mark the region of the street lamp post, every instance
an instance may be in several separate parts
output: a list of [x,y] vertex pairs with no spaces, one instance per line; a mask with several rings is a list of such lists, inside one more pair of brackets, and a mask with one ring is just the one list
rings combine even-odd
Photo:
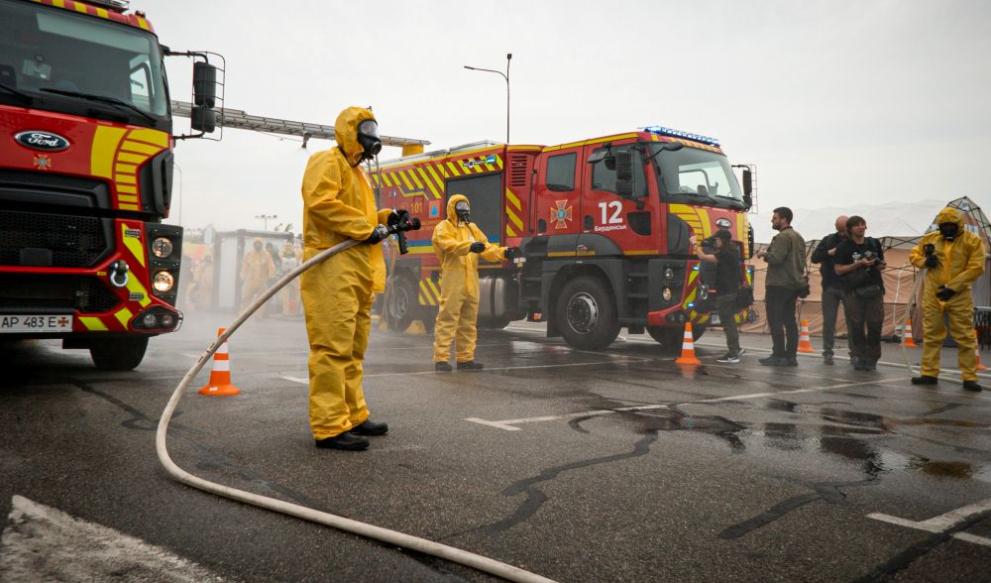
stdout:
[[498,70],[474,67],[466,65],[463,67],[469,70],[493,73],[497,74],[505,79],[507,91],[507,102],[506,106],[507,110],[506,129],[506,143],[510,143],[510,78],[509,76],[512,53],[506,53],[507,63],[506,72],[504,73]]
[[263,230],[267,232],[267,224],[268,220],[273,220],[279,217],[275,214],[270,215],[266,214],[260,214],[262,215],[257,215],[253,218],[258,219],[263,221]]

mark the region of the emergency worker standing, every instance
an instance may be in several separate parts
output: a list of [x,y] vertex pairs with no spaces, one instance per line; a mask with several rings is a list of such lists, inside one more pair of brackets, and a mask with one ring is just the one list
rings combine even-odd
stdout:
[[436,226],[432,236],[432,243],[441,265],[441,301],[435,324],[434,359],[436,371],[449,372],[453,369],[449,363],[451,342],[456,341],[458,370],[481,370],[483,365],[474,361],[477,333],[477,320],[479,301],[478,257],[493,262],[514,258],[515,254],[511,249],[490,244],[481,229],[470,222],[470,203],[464,195],[453,194],[447,204],[447,218]]
[[937,215],[938,231],[925,234],[910,253],[909,259],[914,266],[925,270],[924,289],[922,299],[924,341],[921,366],[921,376],[912,378],[912,385],[937,385],[940,366],[941,347],[947,333],[944,316],[949,324],[949,332],[958,346],[958,362],[964,390],[981,391],[976,372],[976,343],[973,321],[972,283],[984,273],[985,250],[981,239],[975,234],[966,231],[962,212],[948,206]]
[[388,228],[381,223],[396,224],[406,211],[378,210],[368,178],[359,166],[362,161],[373,158],[381,149],[377,124],[371,111],[355,106],[342,111],[335,123],[337,147],[314,154],[309,160],[302,182],[304,259],[308,260],[322,251],[346,240],[366,241],[330,258],[301,274],[301,293],[310,347],[309,364],[309,414],[311,430],[317,447],[359,451],[369,447],[367,437],[387,434],[388,424],[371,421],[362,388],[363,361],[370,331],[373,294],[385,289],[385,266],[382,249],[376,244],[388,237]]
[[261,239],[255,239],[252,246],[254,248],[243,256],[241,273],[242,283],[242,308],[250,304],[262,293],[266,290],[269,280],[275,275],[276,269],[270,254],[264,250]]

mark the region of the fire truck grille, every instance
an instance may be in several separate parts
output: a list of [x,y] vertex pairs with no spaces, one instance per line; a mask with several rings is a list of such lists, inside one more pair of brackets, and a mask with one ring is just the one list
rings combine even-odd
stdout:
[[97,262],[108,249],[108,238],[100,219],[96,217],[0,210],[0,265],[52,267],[88,267]]
[[20,310],[42,309],[79,310],[83,312],[105,312],[116,306],[120,301],[101,281],[93,277],[69,275],[6,273],[0,275],[0,311],[13,308]]

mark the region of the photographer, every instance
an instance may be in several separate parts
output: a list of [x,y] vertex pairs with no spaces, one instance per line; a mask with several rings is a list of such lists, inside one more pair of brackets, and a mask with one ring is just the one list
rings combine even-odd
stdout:
[[834,261],[836,274],[841,277],[845,290],[845,295],[843,300],[848,327],[849,342],[852,355],[851,363],[856,370],[874,371],[881,354],[880,338],[884,317],[884,306],[883,301],[884,289],[881,271],[886,266],[880,241],[870,237],[865,237],[866,221],[860,216],[851,216],[847,222],[847,231],[849,238],[838,247]]
[[719,230],[711,237],[704,240],[700,248],[694,235],[690,240],[697,256],[704,262],[716,264],[716,304],[721,324],[725,332],[728,352],[716,362],[734,364],[739,362],[743,351],[739,343],[739,336],[735,318],[737,310],[737,295],[742,275],[740,254],[731,242],[731,234],[725,230]]
[[842,243],[848,239],[846,225],[849,218],[842,214],[835,221],[835,232],[823,238],[816,247],[811,256],[811,263],[820,264],[821,280],[822,284],[821,303],[823,315],[823,329],[822,336],[824,365],[834,365],[833,350],[835,342],[835,332],[838,309],[843,303],[844,290],[841,277],[836,274],[834,262],[837,250]]

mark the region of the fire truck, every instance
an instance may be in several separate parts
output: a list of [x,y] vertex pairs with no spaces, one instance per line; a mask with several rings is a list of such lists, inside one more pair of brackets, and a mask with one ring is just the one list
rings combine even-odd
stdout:
[[[176,306],[183,228],[162,223],[170,211],[175,140],[212,133],[217,125],[215,108],[222,68],[210,63],[209,53],[176,53],[161,45],[143,12],[128,12],[127,2],[119,0],[0,0],[0,342],[28,338],[60,338],[64,348],[88,348],[97,368],[129,371],[142,361],[150,337],[177,330],[183,318]],[[163,57],[171,54],[193,59],[192,134],[175,137]]]
[[[440,300],[440,269],[430,240],[433,227],[446,217],[446,198],[461,193],[471,200],[472,218],[492,242],[519,249],[521,260],[480,266],[480,328],[502,328],[513,320],[546,321],[548,336],[561,336],[574,348],[594,350],[610,345],[624,326],[631,333],[648,333],[665,347],[679,347],[686,322],[691,321],[696,338],[718,319],[714,303],[714,271],[693,254],[689,241],[693,234],[702,243],[720,229],[729,231],[744,260],[753,253],[753,232],[746,215],[753,203],[753,167],[739,165],[743,186],[716,139],[657,126],[554,146],[478,143],[410,156],[384,163],[371,175],[382,207],[407,208],[425,227],[407,235],[410,254],[392,259],[391,283],[383,309],[393,327],[403,330],[416,318],[431,326]],[[735,316],[740,323],[750,315],[745,308]],[[743,270],[745,282],[752,281],[752,271]]]

